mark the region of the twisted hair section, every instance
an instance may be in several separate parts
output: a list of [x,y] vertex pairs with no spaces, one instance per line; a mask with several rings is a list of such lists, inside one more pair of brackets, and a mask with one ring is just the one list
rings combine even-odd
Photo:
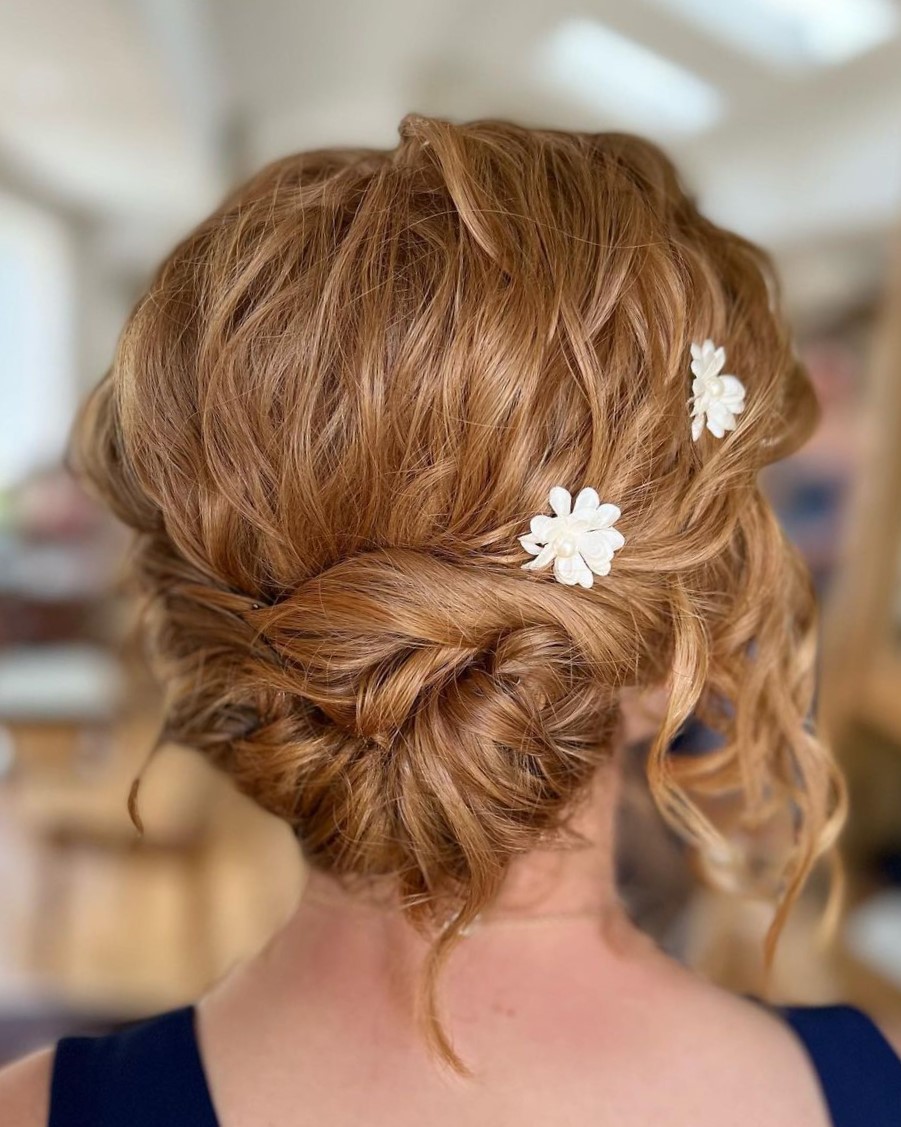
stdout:
[[[811,729],[815,615],[810,581],[756,484],[758,470],[800,446],[816,419],[814,396],[790,346],[768,260],[755,246],[705,220],[658,149],[632,136],[530,130],[491,120],[462,126],[411,116],[392,151],[326,151],[295,155],[265,168],[174,250],[129,321],[110,372],[86,406],[76,435],[82,472],[135,533],[134,571],[146,599],[149,646],[166,693],[167,734],[203,752],[267,809],[290,821],[311,864],[345,877],[393,877],[410,917],[435,937],[424,996],[427,1033],[447,1059],[459,1063],[437,1017],[436,971],[467,923],[494,898],[514,857],[565,836],[567,818],[616,744],[622,689],[670,686],[668,709],[649,761],[650,784],[662,813],[684,838],[703,849],[721,848],[730,829],[712,814],[724,795],[749,826],[783,817],[792,839],[774,874],[780,921],[815,860],[832,845],[844,814],[841,777]],[[621,508],[625,542],[610,575],[587,590],[561,587],[548,573],[525,574],[517,538],[555,484],[591,485]],[[709,337],[727,345],[730,366],[747,386],[747,405],[734,434],[691,442],[689,343]],[[696,710],[724,734],[718,750],[693,758],[672,755],[672,738]]]

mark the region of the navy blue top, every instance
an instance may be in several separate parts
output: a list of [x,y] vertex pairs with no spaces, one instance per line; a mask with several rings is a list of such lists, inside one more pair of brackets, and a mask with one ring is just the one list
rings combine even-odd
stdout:
[[[195,1035],[194,1006],[187,1006],[161,1014],[106,1036],[64,1037],[57,1044],[52,1079],[49,1127],[218,1127]],[[804,1045],[818,1076],[835,1127],[901,1127],[901,1060],[872,1021],[852,1006],[787,1008],[781,1012]]]

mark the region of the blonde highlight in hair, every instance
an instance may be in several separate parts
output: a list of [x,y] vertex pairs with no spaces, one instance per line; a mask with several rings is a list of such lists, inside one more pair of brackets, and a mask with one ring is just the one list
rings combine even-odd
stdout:
[[[568,817],[616,743],[622,689],[670,685],[668,710],[649,760],[650,783],[661,812],[685,839],[704,849],[724,843],[708,800],[738,795],[746,825],[786,815],[795,845],[779,863],[776,930],[815,860],[832,845],[844,815],[841,776],[807,724],[813,698],[814,601],[809,577],[757,486],[757,471],[802,443],[817,417],[811,386],[793,354],[766,255],[702,217],[659,150],[635,137],[530,130],[491,120],[462,126],[410,116],[393,151],[317,151],[277,161],[241,188],[173,252],[130,319],[109,374],[86,405],[77,435],[81,469],[136,535],[134,566],[147,602],[151,648],[166,694],[166,736],[199,749],[263,806],[291,823],[310,864],[344,877],[393,879],[410,919],[436,937],[426,975],[426,1030],[443,1056],[459,1065],[435,1008],[437,970],[465,926],[495,898],[512,859],[564,835]],[[626,543],[608,576],[588,590],[561,587],[549,573],[524,573],[517,539],[554,485],[593,486],[620,506]],[[691,442],[689,344],[709,336],[723,345],[747,389],[747,406],[733,435]],[[700,757],[677,757],[669,749],[676,732],[695,711],[724,734],[723,747]]]

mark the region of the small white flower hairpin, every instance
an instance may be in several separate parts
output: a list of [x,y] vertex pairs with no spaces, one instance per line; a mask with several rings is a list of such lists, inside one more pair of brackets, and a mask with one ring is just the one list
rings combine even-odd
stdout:
[[580,490],[573,507],[571,494],[564,487],[556,486],[549,491],[549,503],[555,515],[539,514],[531,519],[530,533],[519,538],[521,546],[534,557],[521,567],[530,570],[541,570],[553,561],[555,577],[560,583],[588,588],[593,585],[594,575],[605,576],[610,572],[614,553],[624,545],[626,539],[614,526],[621,516],[621,510],[614,504],[602,504],[596,491],[591,487]]
[[736,416],[745,408],[745,387],[735,375],[721,374],[726,360],[725,350],[708,339],[701,344],[691,343],[691,370],[694,376],[692,387],[693,396],[691,404],[692,436],[695,441],[699,439],[705,427],[717,438],[723,438],[726,432],[734,430],[737,424]]

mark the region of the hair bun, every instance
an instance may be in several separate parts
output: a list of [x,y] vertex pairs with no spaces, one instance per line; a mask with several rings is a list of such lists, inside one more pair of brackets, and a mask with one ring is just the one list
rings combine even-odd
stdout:
[[[485,576],[483,570],[442,561],[420,552],[394,549],[351,557],[308,581],[289,599],[250,618],[279,656],[296,691],[342,731],[386,746],[409,732],[418,721],[454,722],[460,736],[470,726],[475,734],[493,718],[511,742],[537,748],[542,740],[541,714],[572,692],[574,652],[580,643],[568,633],[569,613],[556,617],[544,599],[535,603],[532,623],[523,605],[523,585],[507,577]],[[491,710],[492,686],[502,689],[503,708]],[[473,698],[466,707],[460,707],[462,694]],[[586,651],[578,664],[589,662],[593,655]]]
[[257,605],[248,597],[223,590],[162,545],[143,556],[144,581],[167,593],[151,605],[149,617],[156,653],[166,655],[168,737],[200,749],[232,776],[240,789],[293,826],[309,861],[337,874],[399,877],[401,896],[433,915],[451,898],[490,895],[513,856],[533,849],[546,833],[556,829],[610,748],[618,714],[614,655],[637,646],[632,614],[616,615],[597,593],[590,598],[554,583],[530,582],[519,574],[406,549],[383,549],[349,557],[303,581],[291,595],[274,605]]
[[[281,757],[293,756],[295,773],[288,784],[295,822],[309,852],[333,867],[353,872],[418,874],[407,892],[418,897],[429,891],[439,871],[467,880],[485,852],[512,854],[534,847],[541,832],[553,826],[598,764],[598,749],[608,746],[618,713],[611,692],[591,673],[596,661],[585,620],[564,598],[525,600],[519,576],[500,576],[407,550],[384,550],[347,559],[305,582],[291,597],[275,606],[247,612],[246,618],[277,660],[265,676],[278,695],[271,702],[280,724]],[[271,770],[258,744],[277,717],[271,716],[241,742],[264,773]],[[283,726],[291,718],[295,738],[285,747]]]

